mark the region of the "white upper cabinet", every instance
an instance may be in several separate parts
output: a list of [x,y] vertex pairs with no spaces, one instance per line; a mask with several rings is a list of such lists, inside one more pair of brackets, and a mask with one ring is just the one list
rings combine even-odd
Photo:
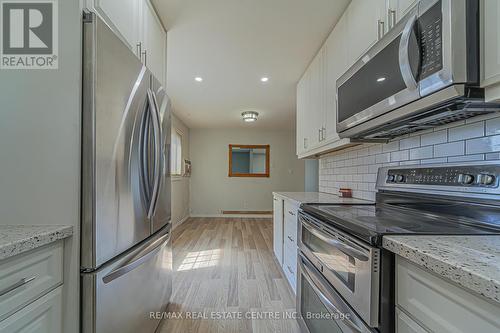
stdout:
[[482,84],[485,88],[486,100],[500,100],[500,19],[500,1],[496,0],[485,0],[481,3],[482,41],[481,39],[482,67],[483,71],[482,76]]
[[399,22],[410,10],[416,4],[416,0],[388,0],[387,19],[387,24],[389,30],[393,28],[397,22]]
[[345,14],[347,21],[347,34],[349,42],[347,49],[348,51],[348,63],[350,67],[353,64],[372,46],[381,38],[386,31],[387,27],[386,18],[386,0],[353,0],[346,10]]
[[92,10],[100,16],[129,47],[137,56],[146,65],[163,85],[166,81],[166,33],[152,5],[149,0],[87,0],[87,8]]
[[142,1],[142,48],[142,60],[155,76],[164,85],[166,81],[166,48],[167,36],[160,21],[155,12],[153,7],[149,1]]
[[137,14],[139,10],[139,0],[94,0],[93,6],[95,10],[124,40],[135,53],[136,49],[136,44],[139,37],[138,24],[139,26],[139,15]]

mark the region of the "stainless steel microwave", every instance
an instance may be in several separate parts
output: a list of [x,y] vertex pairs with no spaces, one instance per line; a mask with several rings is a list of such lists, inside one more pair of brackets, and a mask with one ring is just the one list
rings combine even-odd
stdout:
[[342,138],[385,140],[401,135],[486,113],[500,111],[500,104],[484,103],[484,92],[479,85],[479,50],[479,0],[419,0],[400,22],[375,44],[343,75],[337,81],[336,91],[337,113],[337,131]]

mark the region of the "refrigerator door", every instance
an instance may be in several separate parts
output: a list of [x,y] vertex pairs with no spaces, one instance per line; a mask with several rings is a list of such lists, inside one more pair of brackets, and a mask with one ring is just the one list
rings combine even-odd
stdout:
[[167,228],[161,230],[145,242],[140,244],[128,252],[92,273],[82,273],[82,333],[135,333],[139,332],[153,333],[160,321],[150,317],[150,313],[163,311],[168,303],[170,298],[172,282],[171,278],[172,262],[170,235]]
[[171,105],[170,100],[163,86],[152,76],[152,82],[151,87],[154,94],[158,113],[158,117],[160,121],[161,133],[161,157],[160,164],[161,174],[159,190],[156,202],[152,221],[153,225],[153,232],[155,232],[171,222],[171,188],[170,165],[170,153],[171,131]]
[[94,14],[85,14],[83,32],[84,45],[83,51],[82,182],[82,214],[81,265],[83,270],[92,270],[127,250],[151,235],[151,223],[147,216],[148,198],[147,184],[141,176],[145,167],[140,155],[145,134],[148,130],[148,117],[152,114],[148,94],[150,83],[150,73],[120,39]]

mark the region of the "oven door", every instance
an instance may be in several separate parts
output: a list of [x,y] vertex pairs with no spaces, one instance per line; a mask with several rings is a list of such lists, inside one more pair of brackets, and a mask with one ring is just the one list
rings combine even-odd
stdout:
[[367,245],[303,212],[299,214],[300,221],[299,246],[302,252],[324,277],[370,327],[378,327],[379,321],[379,274],[378,267],[380,250]]
[[415,6],[406,16],[343,75],[337,81],[337,131],[341,132],[352,127],[416,100],[420,99],[417,77],[420,65],[420,54],[417,37],[418,6]]
[[368,327],[363,321],[348,305],[342,298],[328,283],[321,275],[321,274],[306,257],[301,254],[299,256],[299,268],[297,296],[297,311],[299,315],[298,320],[300,326],[303,332],[318,333],[328,332],[335,333],[349,333],[353,332],[357,333],[374,332],[377,331]]

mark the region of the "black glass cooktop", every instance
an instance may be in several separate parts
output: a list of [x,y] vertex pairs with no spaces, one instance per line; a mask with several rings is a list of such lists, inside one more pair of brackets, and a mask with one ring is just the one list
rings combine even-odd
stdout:
[[341,206],[337,205],[302,205],[303,211],[333,226],[370,243],[374,245],[381,245],[383,235],[401,235],[424,234],[447,235],[472,235],[493,234],[500,233],[500,229],[491,228],[486,226],[476,224],[471,222],[469,218],[462,218],[458,217],[454,218],[444,215],[440,215],[433,212],[409,209],[393,208],[389,206],[373,206],[345,205]]

